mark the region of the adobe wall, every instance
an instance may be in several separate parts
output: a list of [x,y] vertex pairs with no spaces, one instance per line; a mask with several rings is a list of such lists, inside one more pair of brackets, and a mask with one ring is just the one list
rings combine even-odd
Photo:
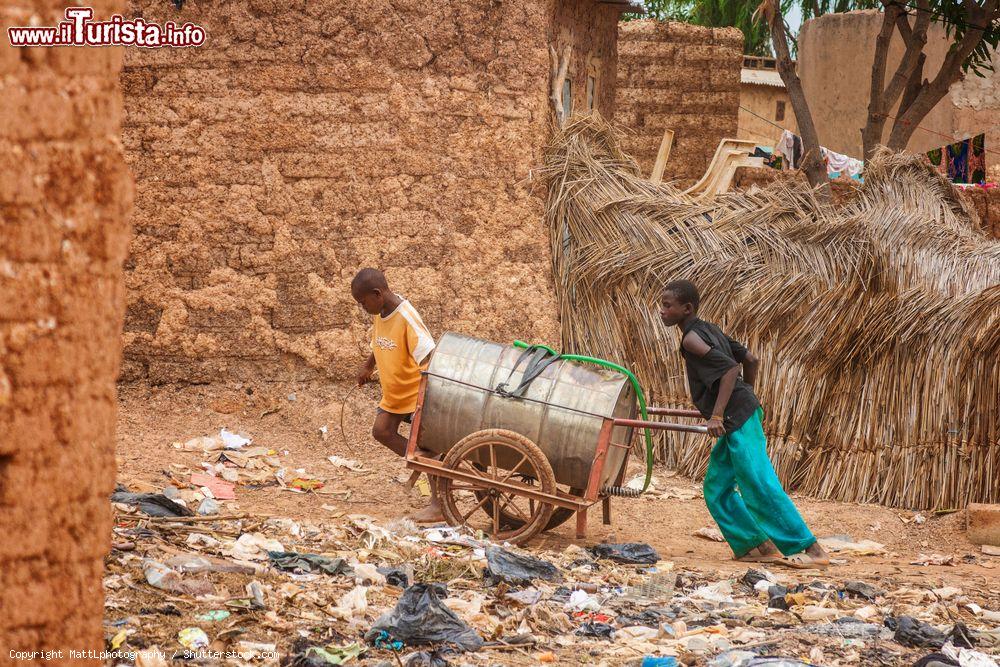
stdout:
[[682,23],[642,20],[619,23],[619,63],[615,121],[635,132],[623,140],[623,149],[637,159],[645,175],[650,175],[665,128],[674,130],[674,143],[664,174],[664,180],[675,179],[685,186],[692,184],[703,176],[721,138],[736,136],[740,95],[740,71],[743,60],[743,34],[736,28],[706,28]]
[[556,0],[551,28],[552,42],[560,55],[567,44],[573,47],[568,74],[571,80],[571,88],[573,100],[572,109],[573,113],[585,113],[589,111],[587,89],[588,76],[594,77],[596,84],[593,108],[609,119],[615,114],[615,96],[618,61],[617,44],[617,29],[620,10],[618,6],[596,2],[576,0]]
[[[111,510],[108,500],[115,477],[113,434],[124,294],[121,269],[128,242],[127,218],[133,193],[120,144],[121,102],[119,87],[121,50],[108,48],[12,49],[7,40],[7,26],[54,25],[62,18],[66,3],[41,0],[1,1],[3,43],[0,50],[0,359],[0,549],[0,647],[5,665],[11,651],[103,649],[103,558],[109,549]],[[117,0],[99,0],[92,5],[100,18],[121,9]],[[63,659],[20,661],[16,664],[98,664],[94,661],[71,660],[66,652]]]
[[972,136],[981,133],[985,130],[986,160],[988,166],[1000,165],[1000,76],[995,75],[1000,69],[1000,53],[994,51],[992,58],[994,72],[979,78],[969,71],[964,80],[954,83],[948,92],[953,106],[953,134],[958,137]]
[[[798,70],[816,127],[821,145],[840,153],[859,158],[863,157],[861,130],[866,123],[871,75],[876,40],[882,24],[882,14],[874,10],[832,13],[804,22],[799,35]],[[932,131],[916,130],[907,147],[912,152],[925,152],[949,142],[953,128],[952,107],[947,97],[937,105],[919,125]],[[949,45],[942,25],[932,22],[929,27],[924,71],[925,79],[934,76],[940,67]],[[900,36],[894,31],[887,57],[887,82],[898,65],[905,49]],[[892,126],[891,118],[886,125],[884,137],[887,141]],[[896,115],[896,107],[890,113]]]
[[[558,343],[557,315],[550,274],[550,258],[540,199],[529,191],[529,170],[539,165],[549,130],[549,38],[572,39],[575,62],[585,53],[599,54],[605,69],[614,67],[612,10],[589,0],[445,1],[420,0],[360,5],[329,0],[190,2],[179,12],[162,0],[133,0],[130,9],[156,21],[183,18],[205,26],[209,39],[203,47],[176,53],[129,50],[122,77],[125,100],[124,144],[137,181],[136,236],[130,250],[124,363],[126,379],[146,378],[152,382],[304,379],[319,376],[348,377],[366,352],[368,323],[350,297],[348,287],[355,270],[368,265],[384,268],[393,288],[412,300],[435,335],[450,329],[503,341],[518,338]],[[598,15],[608,35],[574,29],[571,19],[553,22],[553,16],[589,13]],[[603,87],[600,106],[611,109],[614,86]]]
[[[753,140],[767,146],[773,146],[781,136],[783,128],[797,133],[797,124],[787,91],[780,87],[749,84],[741,84],[740,95],[740,107],[738,115],[738,138]],[[785,114],[783,120],[776,120],[776,104],[779,100],[785,103]],[[757,116],[763,116],[775,124],[770,123]],[[754,112],[756,116],[744,110],[744,108]]]

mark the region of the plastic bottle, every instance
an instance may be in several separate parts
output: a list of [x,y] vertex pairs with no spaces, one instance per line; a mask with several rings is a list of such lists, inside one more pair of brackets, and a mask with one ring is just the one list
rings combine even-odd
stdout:
[[641,667],[678,667],[678,662],[675,656],[645,656],[641,664]]

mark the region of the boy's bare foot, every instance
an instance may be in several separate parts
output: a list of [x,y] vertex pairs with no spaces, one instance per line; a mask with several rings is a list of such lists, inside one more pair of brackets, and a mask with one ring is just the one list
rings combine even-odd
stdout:
[[779,562],[782,560],[782,555],[775,545],[769,539],[763,543],[752,549],[746,554],[734,560],[744,562],[768,563]]
[[437,503],[432,503],[426,507],[410,515],[408,518],[416,523],[421,524],[440,523],[446,521],[442,513],[440,507]]

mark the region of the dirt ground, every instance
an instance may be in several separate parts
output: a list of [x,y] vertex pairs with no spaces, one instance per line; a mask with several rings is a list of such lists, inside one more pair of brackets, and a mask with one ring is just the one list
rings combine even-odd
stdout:
[[[157,489],[176,481],[176,471],[183,467],[197,471],[206,457],[201,453],[180,451],[171,445],[198,436],[215,434],[222,427],[245,434],[257,444],[277,451],[283,466],[327,479],[327,491],[350,491],[349,496],[292,493],[277,486],[236,486],[236,500],[224,503],[224,513],[291,518],[298,522],[330,523],[361,513],[385,524],[424,505],[418,489],[406,493],[400,479],[406,477],[403,461],[371,439],[369,432],[378,396],[377,384],[358,388],[345,384],[301,383],[284,385],[155,387],[132,385],[121,387],[117,434],[119,482],[132,490],[146,482]],[[877,506],[840,503],[793,497],[816,536],[848,535],[855,540],[870,539],[885,545],[886,555],[847,556],[824,572],[783,571],[805,581],[840,582],[859,579],[886,591],[909,587],[931,589],[955,586],[985,609],[1000,610],[1000,558],[985,557],[964,535],[964,512],[938,516],[928,512],[923,523],[914,522],[914,512]],[[602,526],[600,511],[591,511],[586,540],[575,540],[568,524],[539,537],[529,545],[532,551],[559,552],[574,544],[588,546],[601,542],[647,542],[678,571],[709,582],[745,573],[748,565],[734,562],[726,545],[692,535],[697,529],[713,525],[696,483],[660,469],[655,472],[660,497],[612,500],[612,526]],[[494,655],[495,664],[537,664],[540,648]],[[601,663],[600,655],[586,658],[554,648],[558,664]],[[910,564],[924,554],[953,555],[955,565],[942,566]],[[336,467],[326,460],[331,454],[354,459],[365,467],[362,473]],[[156,605],[160,593],[144,585],[137,586],[135,604]],[[897,644],[898,664],[907,664],[927,651],[902,650]],[[155,621],[177,629],[191,624],[190,618],[184,616]],[[115,633],[113,622],[128,610],[107,609],[108,635]],[[808,657],[810,646],[803,641],[798,657]],[[268,635],[281,646],[280,631]],[[865,664],[860,661],[829,664]]]

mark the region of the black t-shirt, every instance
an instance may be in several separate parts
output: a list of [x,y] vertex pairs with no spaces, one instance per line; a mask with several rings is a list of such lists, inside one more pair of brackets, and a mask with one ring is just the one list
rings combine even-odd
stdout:
[[[717,399],[721,377],[730,369],[742,363],[747,353],[747,349],[743,345],[726,335],[717,325],[696,318],[683,331],[683,337],[693,330],[711,349],[704,356],[699,357],[680,347],[686,363],[686,368],[692,401],[706,419],[710,418]],[[728,433],[739,429],[760,406],[759,402],[752,389],[740,376],[736,381],[733,391],[724,411],[723,425]]]

